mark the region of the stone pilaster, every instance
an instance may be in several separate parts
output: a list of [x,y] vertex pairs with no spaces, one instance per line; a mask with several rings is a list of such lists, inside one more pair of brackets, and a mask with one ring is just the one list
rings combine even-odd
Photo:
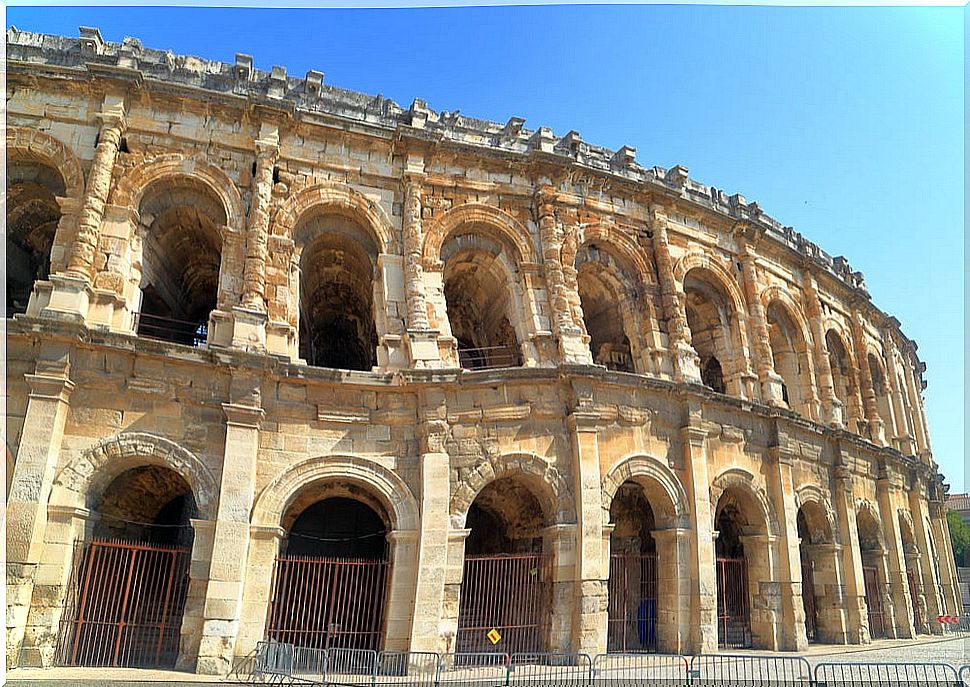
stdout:
[[269,224],[273,187],[273,170],[279,155],[279,130],[276,124],[263,122],[258,137],[255,142],[255,169],[245,245],[242,291],[239,305],[232,307],[232,346],[258,352],[266,350],[267,301],[266,267],[269,256]]
[[443,625],[449,542],[450,474],[450,458],[445,448],[448,432],[444,394],[439,391],[429,391],[424,395],[420,436],[421,451],[420,462],[420,545],[418,553],[417,578],[414,599],[414,616],[411,630],[410,651],[444,652],[448,650]]
[[[788,618],[784,615],[783,598],[787,595],[789,599],[788,609],[791,609],[791,591],[785,592],[786,581],[778,581],[773,573],[777,569],[775,551],[778,541],[775,535],[767,533],[741,535],[739,538],[743,546],[747,568],[748,589],[750,602],[749,612],[753,647],[757,649],[776,651],[783,649],[782,636],[782,626]],[[804,633],[804,610],[794,617],[795,624],[800,624]]]
[[822,421],[838,428],[845,428],[845,409],[835,393],[831,365],[826,342],[822,310],[816,280],[806,269],[803,273],[803,282],[802,289],[805,299],[808,320],[813,341],[812,351],[818,376],[819,391],[822,408]]
[[833,496],[842,546],[842,561],[843,581],[845,592],[844,600],[850,632],[847,638],[849,644],[869,644],[870,636],[866,603],[861,551],[859,544],[851,473],[845,466],[839,465],[834,468],[834,491]]
[[6,555],[6,633],[7,665],[14,665],[23,639],[35,583],[35,575],[43,553],[48,513],[47,507],[62,442],[65,424],[69,410],[69,399],[75,385],[69,378],[68,352],[60,347],[53,347],[40,354],[48,359],[38,361],[36,373],[25,375],[29,391],[26,413],[7,502]]
[[[259,428],[264,412],[259,406],[259,395],[257,387],[246,399],[223,404],[226,420],[226,438],[217,515],[213,535],[213,541],[196,671],[205,674],[227,674],[230,668],[236,641],[239,631],[250,540],[250,515],[254,501]],[[233,385],[251,386],[255,380],[234,380]]]
[[711,653],[716,651],[718,646],[717,619],[717,587],[715,571],[715,559],[712,506],[710,496],[710,483],[708,469],[707,432],[701,425],[701,414],[699,405],[688,404],[688,422],[680,431],[687,481],[685,485],[689,501],[692,505],[695,536],[691,541],[690,554],[690,566],[696,576],[691,580],[689,616],[692,620],[690,639],[690,649],[692,653]]
[[862,314],[857,310],[853,310],[851,317],[851,330],[854,347],[856,351],[856,359],[861,385],[861,390],[866,418],[869,426],[870,437],[873,442],[880,445],[886,445],[885,430],[885,424],[879,413],[873,382],[868,362],[868,353],[865,344]]
[[940,579],[946,614],[955,615],[962,614],[962,601],[959,589],[955,564],[946,516],[946,508],[944,504],[930,501],[930,520],[935,542],[938,548]]
[[748,310],[753,332],[757,374],[760,381],[762,401],[770,405],[785,406],[782,391],[783,378],[775,371],[765,310],[761,301],[755,265],[755,256],[747,239],[740,232],[737,239],[739,250],[739,258],[742,269],[742,278]]
[[653,246],[657,266],[663,311],[668,324],[668,340],[673,362],[674,380],[700,383],[700,361],[690,342],[690,334],[686,316],[685,303],[685,295],[678,285],[674,276],[667,229],[667,216],[666,209],[658,204],[650,207],[650,227],[653,233]]
[[578,581],[578,597],[579,609],[572,632],[574,651],[591,655],[607,652],[607,610],[606,595],[609,572],[609,557],[604,555],[602,533],[605,524],[602,504],[597,429],[599,415],[576,408],[569,416],[567,422],[573,450],[574,488],[578,524],[575,577]]
[[885,468],[876,483],[879,510],[887,545],[889,588],[894,610],[896,637],[915,638],[915,629],[914,614],[910,597],[906,572],[906,565],[898,523],[898,517],[894,506],[901,484],[898,476],[887,472]]
[[123,96],[107,95],[101,111],[97,116],[102,122],[94,157],[88,175],[83,204],[78,220],[77,231],[68,261],[67,275],[84,279],[89,283],[93,283],[95,273],[100,267],[96,262],[100,236],[100,229],[111,184],[113,170],[119,152],[121,139],[127,127],[126,110]]
[[922,554],[919,559],[923,594],[925,600],[928,625],[932,634],[943,634],[943,627],[935,621],[936,617],[946,613],[946,604],[942,594],[938,568],[939,562],[938,552],[932,542],[933,533],[931,528],[927,526],[928,511],[927,506],[927,494],[924,484],[917,482],[908,492],[910,511],[912,515],[916,543]]
[[540,190],[535,197],[536,215],[538,219],[544,276],[548,290],[554,334],[558,342],[559,354],[563,363],[590,364],[593,360],[588,346],[583,340],[581,328],[571,318],[572,309],[570,302],[579,304],[578,293],[571,294],[565,276],[562,258],[564,241],[564,233],[560,222],[555,214],[555,195],[553,189],[547,187]]
[[806,549],[807,561],[812,567],[813,584],[815,592],[815,601],[818,618],[817,635],[820,642],[835,644],[849,644],[848,614],[845,604],[845,588],[842,582],[844,576],[842,564],[843,558],[842,546],[835,543],[826,543],[811,545],[803,543],[802,547]]
[[691,615],[691,586],[695,575],[691,565],[691,530],[679,527],[651,531],[657,546],[657,636],[658,650],[665,653],[680,654],[688,653],[693,619]]
[[783,650],[804,651],[807,646],[801,570],[801,560],[797,527],[798,508],[795,499],[792,469],[793,452],[788,439],[776,422],[776,445],[768,449],[773,469],[767,474],[771,501],[775,504],[778,522],[777,562],[772,571],[772,579],[779,583],[781,598],[781,618],[785,619],[778,628],[779,648]]
[[906,455],[916,455],[916,445],[913,430],[911,426],[911,417],[908,411],[905,397],[906,391],[900,383],[896,362],[899,357],[897,347],[889,327],[883,327],[882,332],[882,341],[884,357],[887,363],[886,375],[891,393],[891,399],[895,421],[895,429],[893,440],[895,448]]
[[438,341],[439,331],[431,329],[422,258],[423,254],[424,238],[422,219],[422,196],[425,178],[423,159],[412,155],[408,159],[408,170],[404,177],[404,196],[402,224],[404,289],[406,302],[407,342],[411,366],[422,368],[442,366]]

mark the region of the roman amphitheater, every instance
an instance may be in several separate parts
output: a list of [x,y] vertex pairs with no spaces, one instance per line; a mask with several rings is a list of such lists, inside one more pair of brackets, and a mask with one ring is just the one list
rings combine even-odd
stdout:
[[933,458],[922,397],[924,367],[897,320],[874,306],[860,273],[762,212],[757,203],[690,179],[686,167],[643,167],[630,146],[614,151],[512,117],[503,125],[329,86],[321,72],[260,71],[244,53],[229,65],[145,48],[137,39],[106,43],[97,29],[83,28],[76,39],[11,30],[7,34],[7,665],[165,666],[218,675],[265,637],[307,647],[442,652],[713,652],[738,649],[800,651],[810,642],[848,644],[942,632],[936,616],[960,610],[944,508],[945,487]]

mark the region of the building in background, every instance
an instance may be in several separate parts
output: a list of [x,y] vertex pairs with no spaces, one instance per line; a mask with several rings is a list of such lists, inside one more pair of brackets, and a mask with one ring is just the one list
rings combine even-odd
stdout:
[[7,664],[171,666],[221,674],[265,637],[313,648],[431,651],[713,652],[722,647],[801,651],[809,641],[844,644],[942,631],[931,619],[961,607],[940,476],[933,458],[922,398],[924,366],[896,320],[873,306],[861,275],[746,199],[693,181],[685,168],[642,167],[629,146],[614,151],[513,118],[496,124],[334,88],[318,73],[259,72],[245,54],[229,65],[144,48],[138,40],[106,43],[94,28],[70,38],[9,30],[7,37],[8,418]]

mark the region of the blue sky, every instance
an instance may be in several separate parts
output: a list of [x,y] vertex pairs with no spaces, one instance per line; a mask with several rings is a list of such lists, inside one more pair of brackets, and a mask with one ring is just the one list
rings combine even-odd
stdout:
[[964,490],[964,8],[804,8],[688,6],[547,6],[427,9],[305,10],[172,8],[7,8],[7,24],[23,29],[77,36],[78,25],[97,26],[108,41],[136,35],[147,46],[232,62],[236,52],[253,54],[257,68],[285,65],[290,74],[303,75],[309,68],[324,71],[328,83],[390,98],[406,106],[417,96],[433,107],[504,122],[512,115],[526,117],[528,127],[548,126],[561,135],[575,128],[590,142],[611,147],[634,145],[641,165],[686,165],[695,179],[758,201],[765,211],[864,272],[876,306],[898,317],[928,366],[926,399],[935,457],[954,492]]

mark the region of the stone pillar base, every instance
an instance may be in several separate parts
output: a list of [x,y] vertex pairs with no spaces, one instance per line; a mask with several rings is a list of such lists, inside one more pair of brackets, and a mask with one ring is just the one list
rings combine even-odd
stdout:
[[26,314],[35,317],[62,320],[83,324],[87,317],[93,289],[85,278],[55,274],[50,276],[48,281],[37,281],[28,303]]
[[267,315],[262,311],[244,306],[236,306],[229,312],[216,310],[210,314],[209,325],[208,344],[222,346],[228,346],[256,353],[266,352],[266,335]]
[[91,296],[86,321],[89,326],[98,327],[114,332],[134,334],[136,330],[133,315],[129,310],[126,298],[114,291],[94,287],[91,291]]
[[439,334],[438,330],[430,330],[408,329],[403,339],[405,352],[412,368],[420,369],[440,368],[442,364],[438,340]]
[[761,382],[761,392],[763,402],[769,405],[777,407],[788,408],[789,404],[785,402],[783,392],[784,379],[774,371],[769,371]]
[[671,349],[674,361],[675,379],[676,381],[701,384],[700,363],[699,356],[689,344],[681,342],[675,344]]
[[297,332],[294,327],[285,322],[274,321],[270,320],[265,324],[265,332],[266,352],[295,361],[298,359]]

